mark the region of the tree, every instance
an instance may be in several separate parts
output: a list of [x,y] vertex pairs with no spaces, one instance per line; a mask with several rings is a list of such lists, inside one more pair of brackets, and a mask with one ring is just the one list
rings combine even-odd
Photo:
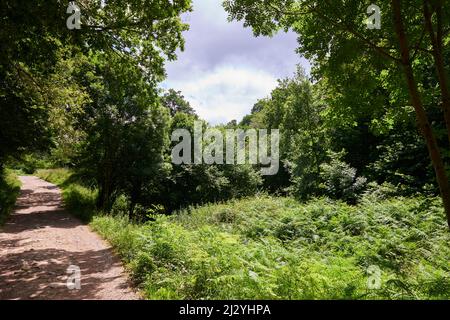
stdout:
[[223,5],[228,12],[230,19],[245,20],[245,25],[252,27],[255,34],[271,35],[280,29],[292,29],[299,34],[299,52],[314,61],[316,68],[316,77],[320,78],[325,76],[332,82],[335,75],[339,79],[339,74],[353,59],[364,62],[368,71],[380,72],[390,70],[402,73],[403,77],[398,83],[399,91],[406,93],[410,101],[405,101],[401,95],[397,99],[396,104],[412,104],[416,115],[418,127],[426,142],[450,228],[450,187],[443,157],[425,107],[422,88],[423,80],[418,72],[418,66],[429,61],[434,64],[438,74],[438,85],[441,91],[440,100],[449,143],[450,139],[449,103],[447,73],[444,63],[446,52],[443,43],[449,39],[448,31],[450,22],[446,17],[450,16],[450,3],[446,1],[417,0],[408,2],[408,6],[403,6],[403,1],[397,0],[387,1],[381,4],[382,26],[380,30],[367,30],[365,22],[367,8],[370,3],[355,0],[351,1],[332,1],[274,0],[255,1],[245,0],[226,0]]
[[[255,194],[262,182],[259,172],[251,165],[247,164],[243,165],[197,164],[181,164],[177,165],[170,163],[171,170],[164,175],[159,176],[158,187],[153,189],[153,191],[147,198],[157,203],[163,204],[166,209],[170,211],[195,204],[199,204],[226,200]],[[191,136],[191,145],[194,145],[194,122],[199,120],[195,115],[179,112],[172,117],[170,132],[181,128],[189,131]],[[170,156],[173,146],[174,148],[180,141],[172,141],[170,147],[167,161],[171,162]],[[218,126],[216,130],[221,130],[225,136],[226,126]],[[194,156],[193,147],[189,156],[192,160]],[[204,129],[208,129],[208,124],[203,122]]]
[[79,116],[78,127],[86,133],[86,139],[81,144],[81,152],[79,156],[79,164],[87,174],[96,179],[99,188],[98,207],[103,210],[110,209],[116,197],[121,193],[127,194],[131,201],[130,213],[132,213],[134,206],[142,200],[142,194],[146,184],[156,176],[163,164],[163,155],[168,143],[168,127],[169,119],[168,112],[158,104],[157,89],[147,82],[139,67],[135,65],[132,60],[111,54],[103,54],[99,53],[91,57],[78,76],[81,77],[80,82],[89,83],[88,91],[91,101],[86,107],[86,111]]
[[[191,10],[191,0],[168,1],[162,0],[153,1],[139,0],[125,1],[117,0],[105,1],[83,0],[77,2],[81,9],[81,30],[69,30],[65,23],[68,16],[66,12],[68,2],[59,0],[38,0],[34,1],[18,0],[5,0],[0,2],[1,19],[0,26],[0,162],[1,166],[7,157],[20,155],[24,150],[47,149],[52,145],[50,120],[54,119],[55,113],[49,108],[59,108],[60,114],[67,106],[61,94],[67,81],[59,82],[61,77],[52,77],[59,72],[56,66],[61,59],[60,50],[71,48],[73,56],[80,54],[87,56],[93,52],[105,52],[129,59],[138,67],[148,83],[155,87],[165,77],[164,66],[165,60],[175,59],[177,48],[183,49],[184,43],[182,34],[189,26],[181,22],[181,13]],[[71,84],[73,90],[77,85]]]
[[320,164],[325,160],[327,146],[321,113],[324,109],[317,94],[314,86],[306,76],[303,69],[299,66],[297,71],[292,78],[287,78],[279,81],[278,87],[273,90],[270,97],[259,101],[254,105],[251,116],[245,119],[244,124],[256,128],[279,129],[281,133],[280,142],[280,159],[284,165],[277,175],[265,177],[266,186],[273,191],[283,191],[289,189],[297,196],[304,199],[313,195],[318,191],[320,176]]
[[161,102],[164,107],[168,108],[168,109],[173,117],[177,112],[180,112],[191,115],[195,115],[195,110],[191,107],[189,102],[185,100],[184,96],[182,95],[181,91],[176,91],[173,89],[169,89],[161,98]]

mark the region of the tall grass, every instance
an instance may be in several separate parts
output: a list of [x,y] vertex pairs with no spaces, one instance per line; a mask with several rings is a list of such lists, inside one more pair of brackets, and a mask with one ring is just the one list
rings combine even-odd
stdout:
[[[85,220],[92,219],[91,226],[113,245],[131,272],[135,282],[149,299],[450,299],[450,237],[439,199],[421,197],[381,199],[367,194],[356,207],[327,199],[317,199],[303,204],[291,198],[261,196],[185,209],[172,216],[158,216],[152,221],[142,224],[135,223],[119,210],[115,215],[94,215],[96,191],[82,184],[72,172],[63,170],[40,170],[37,175],[62,187],[64,200],[68,209]],[[375,265],[380,271],[381,288],[374,289],[368,285],[371,276],[368,272]]]
[[62,195],[65,208],[81,220],[86,223],[91,221],[96,212],[96,208],[95,204],[97,196],[97,191],[95,188],[84,185],[81,179],[78,178],[73,172],[68,169],[49,169],[47,170],[38,170],[36,173],[37,176],[45,180],[55,184],[62,188]]
[[[222,204],[208,205],[183,211],[171,217],[162,217],[142,225],[133,224],[126,217],[98,216],[92,222],[93,228],[114,245],[131,270],[135,280],[149,299],[450,299],[449,245],[450,241],[439,199],[403,198],[384,200],[365,199],[357,207],[320,198],[304,205],[290,198],[280,198],[261,196]],[[368,287],[368,269],[372,265],[381,269],[381,288],[375,290]]]
[[0,173],[0,226],[5,222],[15,204],[17,197],[19,193],[21,184],[16,175],[13,171],[7,169],[2,173]]

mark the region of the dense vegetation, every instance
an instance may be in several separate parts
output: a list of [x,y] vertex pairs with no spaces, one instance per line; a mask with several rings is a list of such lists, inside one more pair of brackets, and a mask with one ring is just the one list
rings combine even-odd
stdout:
[[16,199],[19,193],[20,187],[20,182],[14,172],[7,170],[6,172],[0,173],[0,227],[4,223],[12,209],[16,201]]
[[[449,228],[450,228],[450,185],[448,173],[448,151],[450,140],[450,84],[448,79],[449,40],[448,27],[450,23],[450,6],[447,1],[433,1],[423,0],[407,1],[397,0],[385,1],[377,7],[380,15],[380,28],[368,28],[367,24],[362,22],[368,18],[364,16],[368,9],[366,1],[325,1],[315,2],[298,0],[275,0],[261,1],[237,0],[225,0],[223,4],[228,13],[230,19],[243,20],[245,25],[251,27],[256,35],[271,35],[282,29],[293,29],[298,35],[299,46],[298,51],[308,58],[312,59],[315,65],[313,72],[314,78],[325,85],[325,98],[332,109],[334,118],[344,118],[351,123],[369,111],[378,118],[367,123],[385,131],[407,113],[415,115],[416,125],[424,140],[443,202]],[[436,115],[438,124],[434,123]]]
[[[126,263],[135,281],[148,299],[450,299],[450,283],[448,259],[450,255],[450,234],[441,222],[444,217],[438,198],[417,197],[413,198],[388,198],[390,190],[380,188],[365,192],[356,206],[324,198],[302,203],[290,197],[274,197],[263,195],[216,204],[186,208],[169,217],[151,215],[151,221],[139,224],[129,218],[125,198],[115,204],[111,215],[100,214],[92,217],[91,226],[111,243]],[[68,170],[40,170],[38,175],[63,187],[66,206],[76,214],[85,213],[95,207],[95,191],[77,184]],[[381,289],[368,289],[369,273],[371,265],[381,269]]]
[[[450,283],[448,261],[450,253],[448,245],[450,238],[446,229],[440,222],[443,216],[437,199],[420,199],[364,200],[356,207],[323,199],[301,204],[290,198],[275,198],[264,196],[185,210],[170,218],[159,218],[155,221],[142,225],[131,224],[126,216],[106,217],[96,217],[92,224],[95,229],[113,244],[128,263],[136,279],[149,299],[404,299],[450,299]],[[379,266],[382,273],[382,285],[380,290],[368,290],[368,268],[373,265]]]
[[[173,164],[171,150],[177,144],[170,135],[178,127],[193,132],[195,121],[201,121],[204,128],[212,126],[200,118],[181,92],[158,88],[165,76],[164,63],[176,58],[176,52],[184,47],[182,32],[188,29],[179,16],[193,9],[189,0],[121,1],[83,1],[83,29],[71,30],[56,22],[68,4],[60,0],[40,1],[1,1],[0,8],[5,17],[0,22],[0,210],[9,211],[18,187],[8,167],[30,174],[39,168],[37,175],[61,186],[66,207],[92,226],[115,246],[148,298],[354,298],[450,298],[449,258],[450,192],[448,175],[450,171],[450,87],[448,80],[450,61],[450,2],[419,0],[408,2],[399,0],[385,1],[382,6],[383,29],[367,31],[365,23],[367,5],[364,1],[226,0],[223,4],[231,19],[242,20],[258,35],[271,35],[284,28],[298,33],[299,52],[313,63],[311,77],[300,68],[290,78],[282,79],[269,95],[256,102],[248,116],[214,127],[222,132],[227,129],[280,129],[280,170],[275,176],[261,176],[258,165]],[[374,265],[382,269],[383,285],[380,290],[367,290],[367,269]]]
[[82,221],[86,223],[90,222],[96,213],[96,200],[98,196],[98,190],[87,184],[72,172],[66,169],[41,169],[35,172],[36,176],[53,183],[59,186],[62,190],[62,194],[65,208],[67,209]]

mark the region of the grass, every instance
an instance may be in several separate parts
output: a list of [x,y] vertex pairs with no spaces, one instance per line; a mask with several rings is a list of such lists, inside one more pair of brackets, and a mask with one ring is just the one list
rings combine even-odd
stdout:
[[[149,299],[450,299],[449,245],[450,237],[438,199],[402,198],[378,201],[366,200],[356,207],[320,198],[303,205],[293,199],[261,196],[242,200],[190,209],[170,217],[161,217],[152,222],[141,225],[133,224],[125,217],[101,216],[95,217],[92,223],[93,228],[114,245],[131,270],[135,280]],[[367,284],[370,278],[367,272],[371,266],[377,266],[381,271],[381,289],[370,290]]]
[[95,203],[97,195],[96,189],[85,185],[80,178],[69,169],[42,169],[36,171],[35,174],[40,178],[55,184],[61,188],[65,208],[85,223],[89,223],[96,212],[95,207]]
[[13,171],[6,169],[2,176],[0,173],[0,226],[3,225],[9,215],[15,204],[17,197],[19,193],[21,184],[16,175]]
[[[153,221],[142,224],[133,223],[126,215],[97,215],[92,218],[90,226],[112,244],[130,271],[136,284],[148,299],[450,299],[450,237],[439,199],[422,197],[379,199],[368,194],[356,207],[326,199],[317,199],[303,204],[291,198],[261,196],[186,209],[172,216],[157,216]],[[72,212],[88,207],[89,217],[93,216],[96,191],[76,182],[76,178],[67,170],[38,171],[39,176],[62,186],[64,199]],[[368,272],[375,266],[380,270],[381,288],[371,289],[367,284],[375,277]]]

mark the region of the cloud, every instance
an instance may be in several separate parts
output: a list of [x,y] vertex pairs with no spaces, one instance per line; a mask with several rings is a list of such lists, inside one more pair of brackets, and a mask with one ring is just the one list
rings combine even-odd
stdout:
[[223,65],[211,71],[199,72],[192,76],[190,81],[169,82],[171,88],[182,91],[186,98],[196,110],[200,117],[214,124],[227,122],[233,119],[239,120],[249,112],[249,110],[258,99],[266,96],[277,86],[277,79],[270,74],[262,70],[249,69],[244,66],[227,66]]
[[221,5],[222,0],[194,0],[194,11],[183,16],[183,20],[190,25],[190,30],[184,34],[186,42],[185,51],[178,53],[178,60],[167,64],[167,80],[163,83],[163,87],[180,90],[191,103],[201,117],[213,123],[226,122],[234,119],[239,120],[250,111],[255,102],[259,99],[268,96],[277,83],[277,79],[290,76],[296,71],[296,64],[301,63],[309,73],[309,65],[307,61],[294,52],[298,44],[294,33],[281,33],[271,38],[265,37],[254,37],[251,29],[243,27],[242,22],[228,22],[226,13]]

